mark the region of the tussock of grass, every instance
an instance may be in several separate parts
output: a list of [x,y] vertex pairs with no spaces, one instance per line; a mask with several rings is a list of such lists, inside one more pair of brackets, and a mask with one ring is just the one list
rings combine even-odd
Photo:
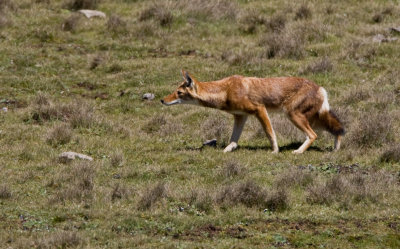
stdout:
[[93,59],[90,64],[89,69],[92,70],[96,69],[101,63],[102,65],[103,60],[104,60],[102,56],[100,55],[96,55]]
[[4,14],[0,12],[1,16],[0,17],[0,29],[5,28],[11,25],[12,23],[10,19]]
[[187,197],[187,201],[189,205],[193,205],[194,206],[200,211],[207,212],[207,213],[214,209],[214,201],[212,196],[209,191],[192,189]]
[[0,184],[0,199],[7,199],[11,198],[12,195],[10,189],[9,191],[9,187],[6,185],[2,184],[1,186]]
[[245,167],[236,161],[231,160],[227,162],[226,162],[221,172],[221,175],[226,178],[231,178],[242,175],[245,171]]
[[307,66],[301,73],[322,73],[329,72],[333,69],[333,65],[331,61],[328,57],[325,57],[315,61]]
[[122,34],[127,32],[127,23],[117,15],[111,15],[108,20],[107,23],[107,29],[115,34]]
[[391,116],[381,113],[369,113],[368,118],[364,118],[359,121],[358,125],[354,126],[350,133],[346,135],[348,136],[345,140],[358,147],[365,148],[365,147],[369,148],[384,145],[392,142],[394,137],[393,130],[393,121]]
[[172,24],[174,17],[171,11],[171,6],[166,2],[160,1],[162,2],[155,2],[141,13],[139,19],[141,21],[145,21],[151,19],[155,20],[159,25],[164,26],[168,26]]
[[315,175],[308,171],[299,169],[290,169],[283,173],[278,175],[275,180],[274,183],[278,188],[285,188],[289,187],[296,186],[306,187],[314,182],[315,178]]
[[130,195],[130,191],[125,186],[121,186],[121,185],[117,183],[117,185],[116,183],[112,189],[111,194],[111,201],[113,202],[117,200],[124,199],[122,198],[128,199]]
[[287,192],[283,189],[279,189],[273,190],[269,192],[264,188],[263,188],[253,181],[249,179],[248,181],[233,185],[228,185],[223,188],[217,195],[216,199],[217,203],[228,203],[232,205],[242,204],[248,207],[257,207],[266,208],[272,211],[280,211],[285,209],[289,207]]
[[142,130],[149,134],[151,134],[157,132],[161,129],[161,127],[167,124],[167,120],[165,116],[166,115],[160,115],[156,114],[143,128],[142,126]]
[[124,161],[124,156],[122,152],[123,151],[117,151],[112,154],[111,154],[110,158],[110,162],[111,166],[116,167],[121,167],[124,163],[125,159]]
[[352,204],[362,202],[370,202],[387,201],[384,199],[390,197],[390,193],[398,190],[398,184],[394,176],[383,171],[373,172],[374,173],[365,174],[359,173],[343,175],[335,175],[329,178],[324,182],[318,182],[309,187],[307,191],[307,202],[314,204],[324,204],[329,205],[335,202],[339,203],[342,207],[347,208],[351,206]]
[[383,152],[381,156],[380,155],[380,159],[382,162],[386,162],[399,163],[400,161],[400,146],[398,145],[395,145],[391,146]]
[[6,9],[13,10],[15,10],[17,8],[13,1],[9,0],[0,0],[0,13],[3,14],[2,11],[6,11]]
[[358,102],[367,100],[372,96],[372,92],[371,89],[365,89],[358,87],[355,88],[350,90],[348,93],[344,98],[344,103],[349,104],[353,104],[358,103]]
[[52,233],[40,239],[39,238],[35,244],[35,247],[47,249],[48,248],[65,248],[76,247],[81,244],[82,244],[83,240],[76,232],[68,231],[57,231],[59,232]]
[[312,17],[312,12],[309,6],[305,5],[302,5],[302,6],[298,8],[295,14],[295,20],[302,19],[308,19]]
[[73,128],[83,127],[87,128],[95,124],[94,112],[93,107],[88,104],[87,102],[81,101],[74,102],[70,104],[53,103],[46,99],[46,97],[41,96],[36,100],[37,104],[33,106],[31,113],[31,119],[39,123],[46,122],[44,121],[59,120],[69,122]]
[[244,33],[249,34],[253,34],[257,32],[257,28],[260,26],[264,25],[266,22],[266,18],[258,11],[254,9],[251,9],[241,14],[238,21],[239,23],[239,30],[240,30]]
[[100,0],[69,0],[65,2],[65,7],[72,10],[89,9],[95,9],[97,8],[99,3],[100,3]]
[[51,130],[50,131],[47,138],[47,142],[51,145],[55,146],[60,145],[66,144],[70,142],[73,136],[73,132],[69,125],[65,124],[61,124],[56,126]]
[[63,203],[67,201],[72,201],[76,202],[89,201],[92,197],[94,185],[95,170],[93,164],[83,161],[78,161],[66,167],[71,167],[71,170],[68,172],[62,172],[54,177],[47,186],[58,189],[50,200],[51,203],[55,203],[59,202]]
[[117,73],[122,72],[124,69],[121,65],[117,63],[112,63],[114,64],[110,65],[106,71],[108,73],[114,74]]
[[266,48],[265,54],[267,58],[276,58],[274,57],[283,58],[289,58],[298,59],[304,56],[305,51],[304,50],[304,39],[302,34],[295,30],[290,29],[280,33],[275,32],[270,34],[266,34],[260,41],[260,45]]
[[82,18],[82,17],[80,14],[76,13],[74,13],[66,19],[64,21],[62,25],[62,30],[66,31],[70,31],[72,32],[76,31],[79,25],[79,23]]
[[240,203],[249,207],[260,206],[265,206],[267,197],[267,193],[265,189],[264,189],[253,181],[249,180],[236,185],[230,185],[226,186],[218,193],[217,198],[217,202],[221,203],[228,202],[232,204],[236,204]]
[[141,210],[145,210],[149,209],[155,204],[163,198],[167,196],[167,187],[165,183],[166,182],[160,182],[157,184],[152,188],[147,190],[143,195],[138,204],[138,209]]
[[189,17],[204,18],[210,18],[215,20],[226,19],[236,19],[239,12],[239,9],[237,5],[234,1],[224,0],[212,0],[208,1],[196,0],[183,0],[178,3],[177,6],[179,8]]
[[271,31],[276,32],[281,32],[285,28],[287,21],[286,17],[282,14],[279,14],[275,15],[268,20],[267,25],[267,26]]

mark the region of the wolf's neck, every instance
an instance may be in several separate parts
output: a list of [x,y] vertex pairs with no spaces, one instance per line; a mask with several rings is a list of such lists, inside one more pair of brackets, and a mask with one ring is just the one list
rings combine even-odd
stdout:
[[200,104],[207,107],[216,108],[221,108],[225,105],[227,94],[226,90],[223,84],[221,84],[217,82],[211,81],[213,82],[198,82],[197,85],[197,97]]

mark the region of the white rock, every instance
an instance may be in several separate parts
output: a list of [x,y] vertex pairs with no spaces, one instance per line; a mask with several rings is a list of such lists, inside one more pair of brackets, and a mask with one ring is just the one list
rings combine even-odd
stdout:
[[155,97],[155,95],[151,93],[145,93],[142,98],[148,100],[153,100]]
[[391,29],[389,30],[400,33],[400,26],[396,27],[389,28]]
[[82,154],[74,152],[64,152],[59,155],[59,158],[65,161],[73,160],[77,158],[85,160],[93,161],[93,158],[89,156]]
[[396,41],[398,39],[395,37],[386,37],[382,34],[379,34],[375,35],[372,39],[372,41],[377,43],[386,42]]
[[95,10],[91,10],[81,9],[83,10],[79,10],[78,12],[83,14],[84,15],[88,18],[91,19],[89,18],[95,17],[106,18],[106,14],[100,11]]
[[3,107],[2,110],[4,112],[8,112],[8,108],[7,107]]

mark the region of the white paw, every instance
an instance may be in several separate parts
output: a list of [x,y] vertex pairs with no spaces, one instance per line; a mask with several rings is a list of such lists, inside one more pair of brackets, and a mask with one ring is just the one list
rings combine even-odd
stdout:
[[275,154],[279,153],[279,149],[275,149],[271,152],[274,154]]
[[301,154],[304,152],[301,150],[295,150],[291,153],[294,154]]
[[234,142],[231,143],[225,148],[223,152],[226,153],[226,152],[230,152],[237,148],[237,144]]

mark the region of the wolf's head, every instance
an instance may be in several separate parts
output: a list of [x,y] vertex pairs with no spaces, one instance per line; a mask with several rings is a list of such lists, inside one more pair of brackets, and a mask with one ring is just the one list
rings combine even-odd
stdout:
[[196,95],[196,85],[197,81],[187,72],[183,70],[182,69],[182,74],[184,80],[175,91],[161,100],[161,103],[165,105],[184,104],[197,104],[197,101],[195,97]]

